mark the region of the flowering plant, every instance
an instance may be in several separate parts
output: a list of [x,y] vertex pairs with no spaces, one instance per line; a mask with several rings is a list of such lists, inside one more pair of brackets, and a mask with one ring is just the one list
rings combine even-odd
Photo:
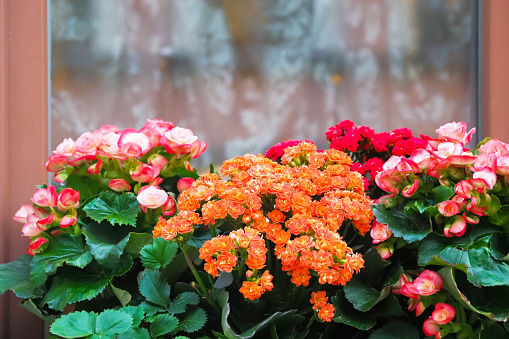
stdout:
[[[16,212],[14,219],[24,224],[20,232],[31,240],[26,253],[15,261],[0,265],[0,293],[10,289],[19,297],[23,298],[22,306],[52,324],[51,332],[66,338],[89,337],[112,337],[118,334],[129,337],[139,328],[152,327],[151,332],[154,337],[168,333],[191,332],[200,328],[205,322],[204,311],[196,306],[198,295],[182,293],[174,295],[180,304],[164,314],[148,318],[155,313],[138,305],[169,303],[169,299],[160,301],[153,289],[158,282],[159,273],[175,253],[176,249],[153,241],[152,230],[160,217],[169,217],[176,212],[176,198],[188,181],[199,177],[188,161],[203,154],[207,145],[187,129],[176,127],[172,123],[158,119],[149,121],[139,130],[131,129],[119,130],[116,126],[106,125],[95,131],[82,134],[77,140],[65,139],[53,152],[46,163],[46,169],[54,174],[56,185],[42,185],[34,192],[31,205],[24,205]],[[56,320],[61,314],[76,311]],[[186,317],[180,314],[188,310]]]
[[[372,239],[385,264],[400,265],[400,280],[390,287],[392,296],[397,295],[399,302],[407,304],[407,319],[404,324],[413,337],[418,338],[417,328],[421,328],[424,335],[440,338],[449,334],[461,338],[483,337],[487,336],[508,337],[509,308],[506,301],[509,297],[509,267],[507,259],[509,251],[509,145],[498,140],[486,138],[476,149],[468,150],[465,145],[470,142],[475,129],[468,130],[464,122],[446,124],[436,130],[438,137],[434,139],[430,137],[413,138],[411,131],[404,129],[406,136],[390,145],[392,140],[402,134],[400,129],[387,134],[387,144],[377,145],[376,154],[369,152],[380,138],[372,134],[368,128],[358,127],[347,121],[334,126],[328,131],[332,148],[345,148],[356,155],[353,159],[360,159],[359,169],[370,168],[368,163],[382,151],[386,161],[379,167],[364,172],[370,184],[374,181],[383,192],[370,190],[376,203],[372,208],[376,217],[370,232]],[[378,321],[379,331],[391,328],[398,317]],[[356,328],[364,329],[369,325],[362,321]],[[356,312],[360,310],[351,299]],[[376,329],[375,322],[368,324]]]

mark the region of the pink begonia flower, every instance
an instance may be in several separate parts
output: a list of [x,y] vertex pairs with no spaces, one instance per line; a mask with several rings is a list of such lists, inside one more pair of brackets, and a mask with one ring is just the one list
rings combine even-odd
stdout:
[[443,159],[453,155],[461,155],[463,152],[463,144],[459,143],[445,142],[438,144],[437,151],[433,151],[433,154],[437,157]]
[[391,170],[387,171],[383,171],[378,173],[375,178],[375,181],[378,187],[387,192],[392,194],[392,196],[396,195],[398,193],[398,189],[397,186],[398,182],[392,178],[390,174]]
[[173,122],[170,122],[164,121],[160,119],[147,119],[147,121],[143,127],[143,128],[148,127],[152,128],[158,131],[160,135],[164,135],[165,132],[174,128],[174,126]]
[[98,158],[96,163],[95,163],[88,167],[87,172],[88,174],[93,175],[97,175],[101,172],[103,165],[103,161],[99,158]]
[[66,166],[68,162],[66,156],[53,154],[49,156],[49,157],[45,164],[47,171],[51,172],[55,172],[60,170]]
[[68,210],[72,208],[76,208],[79,206],[80,192],[75,190],[71,188],[66,188],[64,189],[58,193],[57,200],[57,206],[59,210],[63,212]]
[[153,166],[156,167],[162,168],[168,161],[165,157],[159,154],[152,154],[147,160],[148,163]]
[[126,181],[122,179],[113,179],[109,181],[109,187],[113,190],[118,192],[129,191],[131,190],[131,188],[130,184]]
[[22,230],[22,236],[33,237],[38,235],[45,231],[47,229],[47,225],[38,225],[37,222],[33,221],[32,222],[28,222],[23,225]]
[[474,186],[470,182],[469,180],[460,180],[455,186],[455,193],[459,195],[461,197],[468,199],[472,197],[472,191],[474,190]]
[[75,148],[75,144],[72,138],[66,138],[59,144],[53,152],[53,154],[58,155],[69,157],[70,157],[74,154]]
[[476,171],[473,175],[474,180],[475,179],[483,179],[486,183],[487,187],[489,187],[489,189],[493,189],[494,185],[495,185],[497,180],[497,176],[495,170],[489,167],[485,167],[480,170]]
[[500,175],[505,176],[509,175],[509,153],[504,155],[496,157],[496,173]]
[[164,181],[162,177],[157,177],[147,183],[147,185],[156,186],[158,186]]
[[120,130],[119,129],[116,125],[106,124],[108,125],[104,125],[98,129],[104,134],[113,133],[114,133]]
[[102,139],[102,143],[98,146],[98,150],[104,152],[109,155],[116,155],[120,152],[120,148],[118,145],[118,141],[120,137],[120,134],[113,131],[111,131],[104,134]]
[[399,172],[403,174],[415,173],[419,173],[419,168],[417,164],[413,161],[409,159],[402,157],[399,163],[397,164],[396,169]]
[[467,204],[466,209],[470,212],[479,216],[486,216],[485,211],[487,208],[487,206],[482,207],[477,205],[479,199],[476,197],[472,197],[469,203]]
[[77,167],[84,163],[89,161],[93,161],[97,159],[97,156],[94,154],[84,154],[86,155],[81,155],[73,159],[68,161],[68,163],[70,166]]
[[408,311],[412,312],[413,311],[415,310],[416,316],[420,316],[424,311],[426,308],[423,303],[420,299],[416,299],[410,298],[407,302],[408,307]]
[[138,166],[135,170],[130,172],[131,178],[135,181],[145,183],[149,182],[156,178],[159,174],[160,172],[160,168],[156,166],[151,166],[147,164],[139,164],[142,166]]
[[56,206],[57,200],[57,195],[55,187],[51,185],[47,187],[49,188],[41,188],[36,191],[33,196],[31,200],[36,204],[39,206],[44,207],[52,207]]
[[372,227],[370,231],[370,234],[373,239],[372,244],[377,244],[388,239],[392,234],[387,225],[388,224],[383,224],[375,220],[374,219]]
[[191,156],[191,158],[194,159],[198,157],[203,154],[207,147],[207,145],[206,143],[202,141],[196,140],[192,145],[191,152],[190,150]]
[[437,206],[440,214],[446,217],[451,217],[459,213],[460,211],[461,205],[457,202],[452,200],[448,200],[446,201],[440,202]]
[[161,142],[165,148],[168,153],[180,155],[190,153],[192,148],[192,144],[196,141],[198,141],[198,137],[194,135],[190,129],[177,127],[165,132],[162,138],[161,137]]
[[439,139],[449,141],[456,142],[460,142],[466,145],[471,139],[477,128],[472,128],[467,134],[467,124],[464,122],[452,122],[444,125],[437,129],[436,128],[436,132],[439,136]]
[[413,180],[415,181],[411,184],[406,186],[402,189],[401,193],[403,196],[408,198],[412,196],[415,194],[419,187],[419,181],[417,180]]
[[[22,205],[18,211],[15,214],[13,218],[16,221],[21,223],[25,223],[27,222],[29,217],[32,216],[36,216],[36,208],[35,208],[31,205]],[[47,215],[41,216],[37,216],[37,220],[41,218],[49,216],[49,212],[47,212],[41,209],[37,209],[44,212]]]
[[29,244],[29,248],[27,249],[27,253],[32,256],[38,253],[42,250],[41,247],[43,244],[47,242],[47,239],[46,239],[42,237],[38,237]]
[[465,233],[467,226],[466,218],[464,213],[464,215],[456,215],[452,218],[451,222],[447,223],[444,227],[444,235],[448,237],[456,236],[460,237],[461,236]]
[[430,317],[431,318],[426,319],[423,324],[423,331],[426,336],[433,336],[437,339],[441,338],[440,332],[439,331],[440,329],[437,323]]
[[76,216],[71,215],[67,215],[62,218],[59,223],[59,227],[64,228],[66,228],[73,225],[77,223],[77,219]]
[[448,323],[454,319],[456,312],[455,308],[452,306],[446,303],[437,303],[431,317],[435,323],[440,324],[438,325],[443,325]]
[[124,143],[120,148],[120,149],[119,153],[126,156],[133,158],[138,158],[142,155],[143,151],[141,147],[141,146],[136,143]]
[[389,258],[393,255],[394,251],[394,246],[392,243],[390,244],[383,242],[381,243],[379,243],[376,247],[376,249],[384,261],[385,260]]
[[194,171],[194,169],[192,165],[191,165],[189,161],[186,161],[184,164],[184,168],[189,171],[192,172]]
[[156,147],[160,146],[160,141],[161,137],[164,133],[165,132],[160,132],[155,128],[147,126],[143,126],[139,131],[139,133],[146,135],[153,148]]
[[75,151],[84,154],[95,154],[97,150],[97,147],[101,144],[103,135],[101,131],[97,130],[93,132],[85,132],[76,140],[75,145]]
[[167,200],[163,206],[162,211],[162,212],[164,216],[169,216],[173,215],[176,211],[176,204],[174,199],[170,196],[168,196]]
[[397,284],[391,287],[391,291],[396,294],[402,294],[401,291],[402,286],[406,283],[409,282],[413,281],[412,280],[411,276],[407,273],[402,273],[404,274],[401,274]]
[[497,156],[494,154],[482,154],[478,155],[476,160],[473,165],[474,170],[478,171],[485,167],[488,167],[496,170],[497,162]]
[[442,288],[443,284],[443,280],[441,276],[437,273],[433,271],[429,270],[425,270],[412,282],[405,283],[401,289],[402,294],[411,298],[415,298],[415,296],[428,296],[433,294],[437,292]]
[[154,186],[143,186],[138,192],[137,200],[140,204],[141,209],[145,212],[147,208],[150,209],[155,209],[164,205],[166,202],[169,196],[166,192],[158,187]]
[[487,142],[479,147],[479,151],[484,154],[494,154],[497,156],[501,156],[506,154],[509,153],[509,145],[500,141],[496,139],[492,139]]
[[187,177],[186,177],[179,179],[179,181],[177,183],[177,188],[180,193],[181,193],[186,190],[190,189],[195,181],[194,179]]
[[396,166],[402,161],[400,160],[404,157],[392,155],[382,166],[383,171],[388,171],[388,170],[396,168]]
[[58,183],[63,183],[67,180],[69,175],[67,171],[63,170],[62,171],[56,172],[53,177],[53,180]]
[[118,145],[122,150],[122,146],[128,143],[133,143],[139,145],[141,149],[141,153],[144,154],[148,152],[152,148],[152,144],[149,139],[147,135],[140,133],[135,129],[130,128],[124,130],[118,140]]
[[414,151],[410,157],[410,160],[414,161],[418,166],[420,172],[423,172],[429,169],[430,163],[432,156],[429,152],[423,149],[416,149],[418,150]]

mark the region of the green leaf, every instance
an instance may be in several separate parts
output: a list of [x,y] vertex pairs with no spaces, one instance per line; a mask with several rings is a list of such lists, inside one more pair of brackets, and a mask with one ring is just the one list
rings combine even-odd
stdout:
[[433,191],[434,197],[437,202],[438,203],[449,200],[451,197],[455,195],[455,190],[451,187],[438,186],[433,189]]
[[152,244],[147,245],[143,247],[140,253],[142,262],[146,268],[154,270],[166,267],[174,258],[177,252],[178,244],[170,241],[167,241],[160,237],[159,237],[154,240]]
[[490,243],[491,253],[494,258],[502,261],[509,262],[509,235],[506,233],[494,233],[490,239]]
[[205,242],[212,239],[212,235],[211,235],[210,231],[201,230],[195,229],[194,233],[193,234],[187,242],[188,245],[199,249]]
[[430,221],[413,215],[406,214],[402,208],[397,208],[389,210],[382,204],[372,205],[373,212],[379,222],[386,224],[396,237],[402,238],[408,242],[413,242],[421,240],[429,233],[433,230]]
[[368,339],[385,339],[389,338],[394,339],[419,339],[419,333],[417,329],[413,326],[405,322],[398,320],[393,320],[380,328],[376,330],[370,335]]
[[104,222],[100,224],[92,221],[84,230],[85,237],[91,253],[95,260],[102,265],[109,268],[114,268],[118,265],[120,258],[129,239],[130,234],[126,232],[122,232],[114,228],[109,224]]
[[153,235],[152,234],[144,233],[139,233],[131,232],[130,235],[129,240],[126,245],[124,251],[130,254],[134,257],[137,258],[140,256],[140,252],[143,247],[148,244],[152,243],[153,239]]
[[150,303],[150,302],[145,301],[141,303],[140,306],[144,311],[148,317],[152,316],[157,313],[160,312],[166,312],[167,310],[166,308],[161,306]]
[[369,315],[364,312],[359,311],[355,309],[351,303],[346,299],[345,294],[343,290],[338,290],[337,294],[332,298],[332,302],[336,310],[333,320],[334,322],[341,323],[351,326],[363,331],[366,331],[370,329],[375,325],[377,321],[375,317]]
[[217,289],[225,288],[231,285],[233,281],[233,276],[232,272],[224,272],[224,271],[220,273],[216,280],[214,284],[214,288]]
[[66,338],[78,338],[87,336],[92,334],[95,332],[95,328],[97,317],[97,313],[89,313],[85,311],[75,312],[63,316],[58,319],[52,324],[50,328],[50,332],[55,335]]
[[171,288],[165,281],[158,271],[147,271],[143,276],[140,281],[139,288],[141,293],[146,299],[148,301],[154,304],[162,307],[166,309],[169,305],[169,299]]
[[[3,294],[6,290],[11,289],[19,298],[42,297],[43,287],[33,283],[30,276],[30,265],[34,257],[26,254],[19,257],[14,261],[3,264],[0,265],[0,294]],[[38,283],[43,283],[44,281]]]
[[54,322],[59,316],[60,315],[55,314],[51,314],[46,311],[45,311],[38,306],[32,299],[24,299],[20,304],[21,307],[30,312],[34,314],[43,320],[44,320],[45,323],[50,324]]
[[57,268],[65,264],[82,268],[89,264],[92,260],[92,256],[87,245],[84,244],[82,236],[65,233],[51,240],[47,249],[43,252],[35,255],[30,265],[31,267],[31,278],[36,285],[46,281],[46,275],[55,272]]
[[80,201],[84,201],[95,195],[99,194],[100,192],[104,190],[98,183],[98,181],[96,178],[88,176],[82,176],[74,174],[71,174],[69,178],[66,182],[66,187],[72,188],[75,190],[80,192]]
[[94,270],[88,269],[79,269],[71,267],[63,267],[53,279],[48,291],[44,296],[41,302],[41,305],[48,304],[49,307],[56,310],[62,310],[66,305],[78,302],[86,299],[90,299],[96,296],[103,291],[109,281],[109,278],[100,274]]
[[491,236],[491,229],[480,227],[473,228],[473,230],[460,238],[449,238],[436,233],[432,233],[421,242],[418,254],[418,265],[423,266],[430,264],[455,267],[467,273],[468,280],[477,286],[492,286],[509,285],[509,265],[505,262],[494,259],[489,250],[489,240]]
[[184,313],[186,310],[187,305],[198,305],[199,301],[199,295],[193,292],[185,292],[180,294],[172,301],[168,309],[168,313],[173,314],[177,314]]
[[132,322],[132,317],[127,313],[122,311],[116,310],[108,309],[99,314],[97,318],[96,325],[96,333],[101,335],[110,336],[124,332],[131,328]]
[[125,332],[121,333],[118,337],[118,339],[153,339],[150,335],[148,330],[144,328],[140,328],[136,329],[131,328]]
[[205,324],[207,320],[207,315],[204,310],[200,308],[196,308],[196,309],[190,312],[185,313],[185,317],[179,321],[177,329],[178,331],[182,331],[190,333],[195,332],[202,328]]
[[150,332],[152,337],[155,338],[171,332],[176,329],[178,324],[179,324],[179,320],[173,316],[166,314],[161,315],[157,316],[150,326]]
[[136,226],[136,220],[137,216],[141,210],[138,202],[134,194],[130,192],[129,193],[117,194],[111,191],[104,191],[96,198],[86,205],[83,209],[89,217],[98,222],[105,220],[109,221],[112,224],[127,225]]
[[120,310],[128,314],[132,317],[132,326],[134,327],[138,327],[143,319],[144,319],[144,312],[142,308],[137,306],[126,306],[120,309]]
[[121,276],[128,272],[133,265],[134,262],[130,254],[126,253],[123,253],[120,258],[119,262],[115,268],[111,269],[104,268],[103,270],[104,274],[108,275],[109,277],[120,276]]
[[122,306],[126,306],[131,301],[132,297],[130,293],[126,291],[121,289],[114,286],[110,283],[110,287],[113,292],[119,301]]
[[463,272],[457,271],[450,267],[445,267],[438,271],[444,282],[443,289],[450,293],[451,296],[459,302],[461,306],[468,310],[476,312],[496,321],[509,321],[509,306],[505,300],[509,300],[509,286],[486,287],[478,288],[468,282]]

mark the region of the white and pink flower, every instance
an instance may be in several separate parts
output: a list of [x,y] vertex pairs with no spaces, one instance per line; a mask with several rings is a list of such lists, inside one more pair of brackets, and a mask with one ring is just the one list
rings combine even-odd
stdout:
[[168,201],[169,195],[163,190],[158,187],[154,186],[143,186],[138,192],[137,199],[141,207],[144,212],[148,209],[154,209],[158,208],[162,206]]
[[477,128],[473,128],[467,132],[467,124],[464,122],[452,122],[444,125],[437,129],[436,131],[440,138],[438,139],[453,142],[459,142],[463,144],[467,144],[471,139]]

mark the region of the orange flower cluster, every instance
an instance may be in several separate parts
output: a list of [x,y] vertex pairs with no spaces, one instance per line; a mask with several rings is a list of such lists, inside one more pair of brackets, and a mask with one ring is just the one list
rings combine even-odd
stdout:
[[[161,236],[165,239],[183,241],[186,234],[191,234],[195,226],[204,224],[213,227],[225,223],[233,230],[228,236],[221,235],[205,243],[200,250],[200,257],[205,260],[205,270],[215,278],[219,271],[231,272],[237,265],[240,270],[243,263],[255,272],[242,286],[241,291],[247,299],[255,300],[264,292],[273,288],[259,282],[270,274],[266,270],[261,277],[256,277],[265,265],[267,249],[263,236],[274,244],[274,254],[281,260],[283,269],[291,275],[293,284],[308,286],[312,275],[316,273],[321,284],[344,285],[365,263],[359,254],[355,254],[337,232],[345,221],[349,221],[363,234],[370,230],[372,217],[369,198],[364,194],[364,183],[359,173],[350,171],[351,159],[344,153],[334,149],[318,152],[314,144],[303,142],[298,145],[287,148],[280,164],[262,156],[247,155],[225,161],[221,169],[222,176],[229,176],[230,181],[222,181],[217,174],[202,175],[190,189],[181,193],[178,203],[179,213],[167,221],[162,220],[155,228],[154,237]],[[329,319],[329,307],[322,308],[323,319]]]
[[310,302],[314,306],[312,307],[314,310],[318,310],[318,317],[323,321],[330,322],[333,318],[335,310],[333,304],[327,303],[328,297],[326,297],[326,293],[323,291],[319,291],[317,292],[312,292]]

